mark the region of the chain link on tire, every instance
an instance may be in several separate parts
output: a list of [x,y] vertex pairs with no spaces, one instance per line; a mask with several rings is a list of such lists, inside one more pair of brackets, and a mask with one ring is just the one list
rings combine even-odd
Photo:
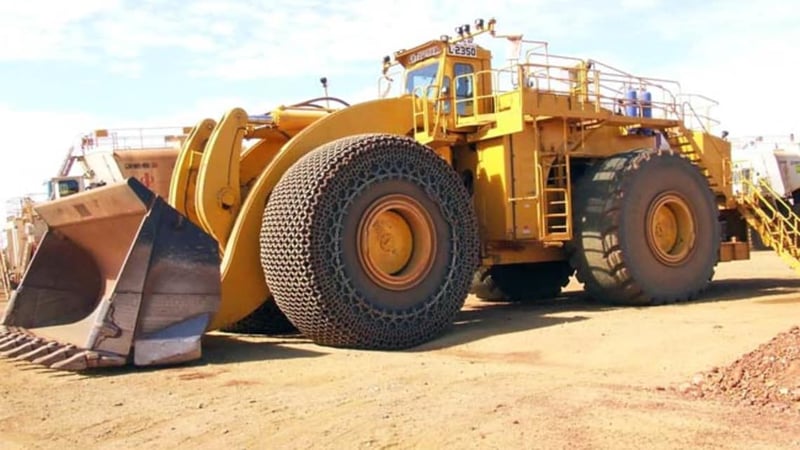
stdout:
[[[271,194],[263,217],[261,239],[261,257],[266,279],[279,307],[304,335],[321,345],[378,349],[406,348],[423,343],[441,334],[451,323],[463,304],[479,259],[477,221],[469,195],[457,173],[431,150],[408,138],[390,135],[370,134],[341,139],[325,145],[305,156],[289,169]],[[397,191],[411,197],[427,208],[437,231],[436,261],[426,280],[404,291],[393,292],[372,284],[352,258],[354,227],[367,199],[379,192],[391,194]],[[395,305],[392,299],[398,296],[404,299]]]

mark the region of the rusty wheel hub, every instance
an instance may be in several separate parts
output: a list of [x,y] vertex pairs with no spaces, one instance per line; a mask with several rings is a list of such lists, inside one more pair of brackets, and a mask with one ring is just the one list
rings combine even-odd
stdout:
[[358,234],[358,254],[359,260],[367,275],[373,282],[386,289],[399,291],[409,289],[419,284],[431,270],[437,245],[435,229],[431,217],[421,204],[411,197],[399,193],[378,198],[365,212],[359,223]]
[[682,264],[690,255],[695,245],[696,233],[696,225],[688,204],[683,198],[673,192],[667,192],[657,197],[648,210],[646,228],[648,245],[658,260],[667,265],[674,266]]

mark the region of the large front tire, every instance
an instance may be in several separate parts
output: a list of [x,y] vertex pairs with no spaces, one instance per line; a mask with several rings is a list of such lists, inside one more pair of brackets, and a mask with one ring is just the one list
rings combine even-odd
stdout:
[[674,153],[639,150],[614,156],[602,161],[582,178],[574,191],[574,237],[568,249],[578,277],[591,297],[614,304],[635,305],[664,304],[692,299],[705,289],[713,275],[719,253],[720,235],[717,207],[705,177],[687,160]]
[[321,345],[377,349],[407,348],[426,342],[442,333],[451,323],[463,304],[479,259],[477,221],[468,192],[456,172],[428,148],[404,137],[375,134],[344,138],[325,145],[305,156],[287,171],[270,196],[262,221],[261,251],[266,280],[280,308],[303,334]]

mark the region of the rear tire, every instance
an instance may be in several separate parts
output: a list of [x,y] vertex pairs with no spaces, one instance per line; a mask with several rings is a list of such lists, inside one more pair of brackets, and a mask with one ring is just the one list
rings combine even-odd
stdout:
[[475,274],[471,291],[475,296],[485,301],[506,301],[513,302],[532,301],[557,297],[568,283],[571,276],[574,272],[568,261],[551,261],[549,262],[497,265],[480,268]]
[[292,333],[298,331],[278,307],[272,295],[270,295],[266,301],[255,310],[247,316],[239,321],[222,329],[222,331],[232,333],[245,334],[280,335]]
[[638,150],[614,156],[602,161],[581,179],[574,191],[574,237],[568,248],[577,276],[591,297],[611,303],[627,305],[651,305],[684,301],[696,297],[708,284],[713,275],[719,253],[720,235],[717,207],[705,177],[687,160],[671,152],[653,152],[649,150]]
[[479,259],[477,221],[469,195],[457,173],[430,149],[404,137],[375,134],[344,138],[325,145],[305,156],[287,171],[270,196],[262,223],[261,246],[262,263],[267,281],[279,307],[304,335],[321,345],[377,349],[405,348],[423,343],[441,334],[451,323],[463,304]]

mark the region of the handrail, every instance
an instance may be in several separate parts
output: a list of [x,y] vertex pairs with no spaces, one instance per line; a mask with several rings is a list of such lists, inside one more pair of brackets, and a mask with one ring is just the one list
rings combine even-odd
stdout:
[[[395,80],[403,75],[403,71],[402,67],[395,66],[394,69],[389,71],[385,74],[378,77],[377,85],[378,93],[378,98],[384,98],[388,97],[393,88],[399,84],[395,84]],[[386,87],[384,88],[384,83],[386,83]]]
[[81,136],[77,147],[85,154],[97,151],[112,150],[116,151],[139,150],[151,148],[180,147],[182,140],[189,134],[184,127],[142,127],[140,128],[126,128],[101,130]]
[[[575,58],[550,55],[551,59],[560,60],[561,64],[554,63],[546,64],[530,61],[520,65],[521,71],[527,77],[526,84],[530,88],[568,95],[573,94],[578,90],[581,98],[594,104],[596,110],[606,109],[613,111],[629,105],[635,105],[637,117],[651,117],[667,119],[682,119],[676,105],[677,97],[669,83],[679,88],[679,84],[673,81],[654,78],[637,77],[591,60],[592,67],[585,61]],[[631,89],[637,92],[647,91],[651,96],[645,105],[641,99],[631,99],[626,96]],[[564,61],[578,63],[574,65],[564,63]],[[606,67],[610,68],[609,71],[602,71]]]
[[[579,81],[585,83],[586,92],[579,92],[588,100],[593,102],[596,109],[604,108],[614,111],[625,99],[627,92],[632,89],[649,91],[652,95],[651,110],[654,117],[684,121],[687,116],[679,105],[686,99],[692,104],[695,116],[704,118],[706,132],[710,128],[719,125],[719,121],[713,119],[709,113],[702,116],[697,113],[697,106],[693,104],[698,100],[708,104],[709,110],[719,104],[707,96],[691,93],[683,93],[683,88],[679,81],[661,78],[638,76],[595,59],[584,59],[550,53],[545,42],[535,41],[538,47],[526,50],[524,63],[519,64],[526,79],[524,84],[536,89],[557,93],[569,94],[577,82],[569,76],[582,69],[585,79]],[[642,118],[642,108],[638,107],[638,115]],[[539,50],[544,47],[544,52]]]
[[[431,128],[430,119],[430,114],[431,104],[438,105],[443,99],[437,94],[441,91],[438,85],[434,84],[428,84],[428,85],[416,87],[412,92],[413,101],[412,104],[412,112],[414,123],[414,133],[420,133],[417,129],[417,120],[421,117],[423,124],[423,132],[428,136],[433,136],[430,132]],[[438,126],[440,116],[443,114],[440,107],[436,113],[436,121],[433,125],[434,135]],[[422,103],[420,111],[418,107],[418,102]]]
[[[690,102],[687,101],[682,103],[682,108],[688,108],[700,125],[703,132],[707,134],[711,134],[710,130],[702,121],[700,116],[695,112],[694,108]],[[716,141],[711,140],[711,146],[723,162],[726,158],[726,156],[723,152],[718,146]],[[712,120],[714,119],[708,118],[706,120]],[[727,171],[723,173],[728,173]]]
[[[472,91],[470,96],[460,98],[456,95],[452,96],[455,110],[456,124],[461,119],[468,117],[476,117],[480,114],[493,114],[498,112],[499,98],[501,95],[519,90],[520,86],[514,89],[505,90],[499,88],[501,75],[508,73],[513,75],[510,68],[502,68],[498,69],[488,69],[460,75],[454,78],[453,83],[454,89],[459,84],[459,80],[466,80],[471,83]],[[488,75],[490,79],[489,84],[489,89],[482,90],[488,94],[478,94],[478,81],[483,79]],[[491,111],[480,112],[479,101],[493,99]],[[459,114],[460,109],[460,105],[468,105],[473,104],[472,114]]]
[[[788,250],[782,241],[778,241],[777,245],[781,248],[774,248],[780,253],[788,251],[795,260],[800,256],[798,252],[798,245],[800,238],[800,219],[793,211],[790,205],[774,191],[766,180],[760,179],[755,183],[747,179],[743,179],[744,192],[741,194],[741,198],[752,206],[752,211],[760,221],[763,227],[780,235],[780,237],[792,240]],[[762,194],[762,190],[768,194],[770,198]],[[775,242],[774,236],[770,236],[772,242]]]

